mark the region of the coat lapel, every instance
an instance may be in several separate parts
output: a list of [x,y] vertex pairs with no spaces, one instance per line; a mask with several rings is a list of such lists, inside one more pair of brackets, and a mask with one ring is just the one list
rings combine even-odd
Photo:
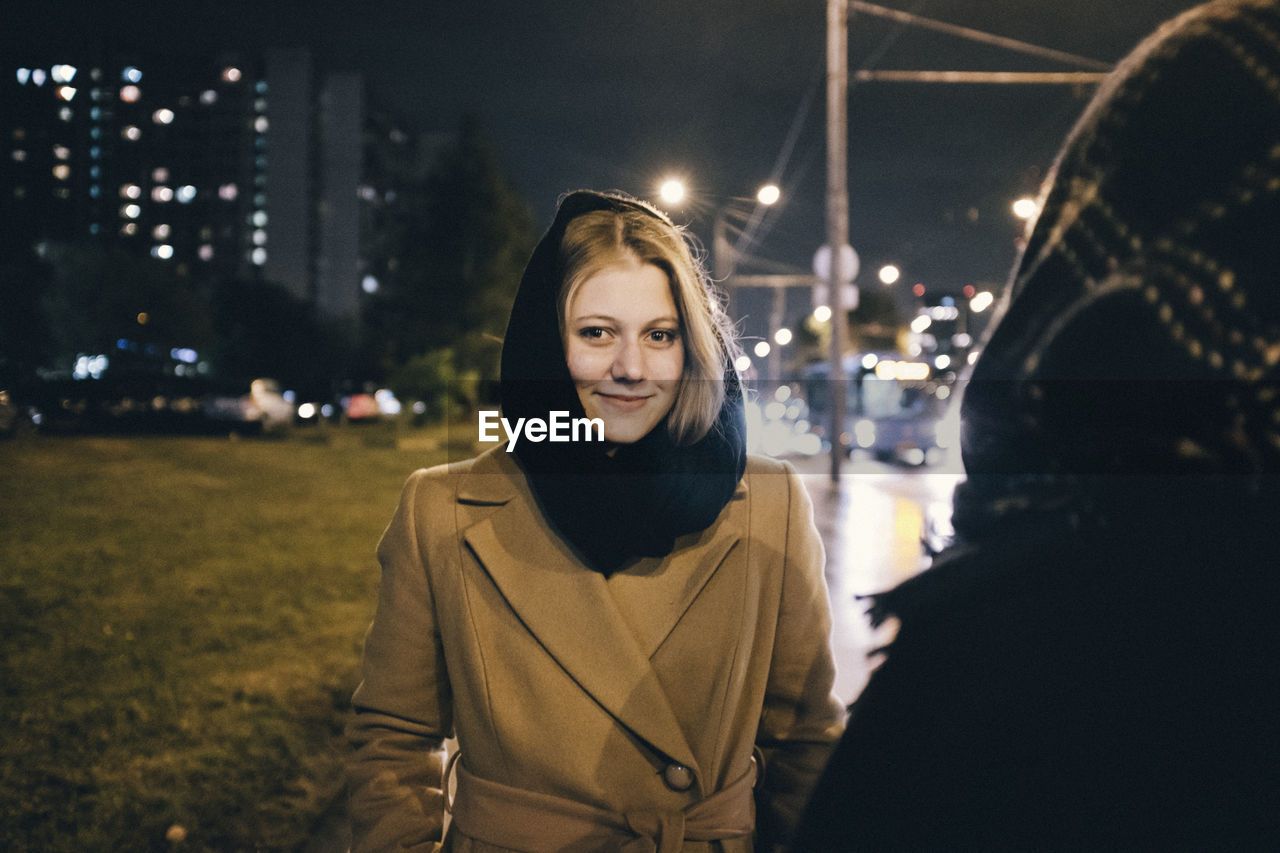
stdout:
[[[742,532],[738,525],[729,521],[677,540],[675,552],[663,560],[644,560],[609,578],[607,585],[618,608],[628,620],[646,658],[651,659],[679,622],[741,538]],[[745,499],[745,484],[740,484],[731,501],[736,502]],[[734,519],[731,502],[728,518]]]
[[[616,719],[669,758],[692,768],[699,779],[702,773],[650,659],[655,643],[641,644],[623,616],[604,576],[583,566],[565,544],[548,529],[517,466],[495,454],[486,454],[460,483],[458,495],[462,504],[503,505],[464,530],[464,539],[527,629],[574,680]],[[673,587],[678,605],[660,616],[667,623],[646,628],[644,636],[666,638],[739,537],[728,532],[676,556],[672,569],[689,572],[687,580]]]

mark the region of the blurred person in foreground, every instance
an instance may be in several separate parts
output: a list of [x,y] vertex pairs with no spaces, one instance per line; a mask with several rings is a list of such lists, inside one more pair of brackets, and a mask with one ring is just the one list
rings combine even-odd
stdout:
[[1012,280],[1003,316],[976,365],[963,400],[963,453],[968,479],[954,495],[956,541],[926,572],[873,600],[872,621],[899,620],[898,634],[864,692],[802,822],[796,850],[1280,850],[1280,235],[1280,9],[1275,1],[1237,0],[1201,6],[1162,26],[1109,77],[1066,142],[1039,217]]
[[[501,383],[503,417],[546,420],[552,411],[601,419],[605,441],[535,441],[528,435],[469,460],[414,473],[379,547],[383,584],[348,733],[355,748],[349,769],[356,850],[433,850],[439,845],[446,809],[453,818],[442,849],[461,851],[750,851],[784,844],[842,728],[844,711],[832,694],[834,674],[823,552],[803,485],[791,467],[745,454],[743,405],[728,324],[682,233],[656,208],[621,195],[578,191],[567,196],[525,270],[504,341]],[[456,733],[459,761],[442,770],[442,740]]]

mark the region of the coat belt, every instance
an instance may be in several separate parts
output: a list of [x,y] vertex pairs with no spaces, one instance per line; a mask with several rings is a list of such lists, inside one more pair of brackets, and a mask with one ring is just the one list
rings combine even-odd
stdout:
[[572,800],[504,785],[472,775],[460,762],[456,769],[457,786],[452,808],[452,822],[460,833],[481,842],[530,853],[549,851],[575,851],[618,850],[627,853],[679,853],[685,841],[712,841],[748,836],[754,829],[753,787],[758,770],[755,758],[748,772],[728,786],[682,810],[642,810],[615,812]]

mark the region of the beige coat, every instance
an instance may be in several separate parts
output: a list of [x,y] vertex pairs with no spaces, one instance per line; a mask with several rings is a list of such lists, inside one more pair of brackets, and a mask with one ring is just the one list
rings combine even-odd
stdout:
[[[681,812],[750,772],[754,746],[762,749],[767,767],[755,795],[761,839],[788,831],[843,727],[843,709],[831,693],[834,675],[823,552],[805,490],[790,465],[753,457],[734,496],[711,528],[682,538],[667,558],[641,560],[609,578],[584,567],[548,527],[513,459],[499,447],[471,461],[414,472],[379,547],[383,578],[376,617],[367,639],[362,683],[355,694],[350,775],[356,850],[432,850],[442,828],[440,743],[456,731],[464,767],[476,777],[617,812]],[[722,842],[686,842],[683,850],[751,850],[749,838]],[[448,847],[455,850],[501,850],[463,835],[453,826]]]

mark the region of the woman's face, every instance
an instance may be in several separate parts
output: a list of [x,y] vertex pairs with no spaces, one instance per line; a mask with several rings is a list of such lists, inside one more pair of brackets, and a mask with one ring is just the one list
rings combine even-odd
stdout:
[[583,282],[567,305],[564,346],[568,368],[588,418],[602,418],[606,441],[622,444],[638,441],[663,420],[672,407],[685,362],[678,315],[666,273],[654,265],[627,258],[606,267]]

